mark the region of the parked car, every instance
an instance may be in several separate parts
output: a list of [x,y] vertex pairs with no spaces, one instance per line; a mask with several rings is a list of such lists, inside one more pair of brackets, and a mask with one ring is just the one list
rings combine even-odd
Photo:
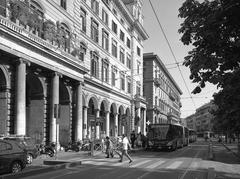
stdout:
[[33,160],[33,159],[37,158],[38,154],[39,156],[39,151],[37,147],[34,143],[30,137],[23,136],[19,136],[11,135],[13,136],[9,136],[2,138],[5,140],[13,140],[17,142],[20,146],[21,147],[27,151],[27,164],[31,164]]
[[0,139],[0,174],[7,173],[16,173],[21,171],[26,167],[27,159],[27,152],[19,146],[17,142],[15,141],[8,140],[4,140]]

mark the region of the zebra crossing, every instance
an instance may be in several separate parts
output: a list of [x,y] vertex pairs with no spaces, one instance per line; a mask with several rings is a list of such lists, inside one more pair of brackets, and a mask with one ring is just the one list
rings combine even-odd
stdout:
[[139,168],[151,170],[158,169],[167,169],[171,170],[176,169],[181,169],[185,168],[186,170],[186,167],[193,170],[198,168],[199,166],[199,162],[196,162],[196,161],[190,164],[187,161],[183,160],[179,160],[159,159],[151,159],[147,158],[149,159],[134,159],[134,161],[133,163],[129,165],[127,158],[126,160],[122,162],[118,162],[118,160],[112,159],[96,159],[86,160],[82,161],[82,165],[104,166],[115,167],[124,167],[128,166],[130,168]]

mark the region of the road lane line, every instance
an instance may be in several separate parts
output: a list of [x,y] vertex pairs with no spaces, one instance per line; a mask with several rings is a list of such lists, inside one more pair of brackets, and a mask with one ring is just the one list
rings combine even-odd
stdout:
[[184,161],[176,161],[174,162],[165,168],[170,169],[175,169],[179,167],[183,162]]
[[145,160],[143,161],[129,166],[132,167],[136,167],[151,161],[152,160]]
[[155,163],[153,163],[153,164],[146,167],[148,169],[152,169],[157,167],[164,163],[166,161],[159,161]]

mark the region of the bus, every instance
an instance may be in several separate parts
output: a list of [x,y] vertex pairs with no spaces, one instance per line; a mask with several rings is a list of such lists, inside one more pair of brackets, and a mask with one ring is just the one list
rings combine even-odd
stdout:
[[183,144],[184,146],[188,146],[189,144],[189,129],[187,127],[183,126]]
[[197,139],[197,134],[195,130],[193,129],[189,129],[189,142],[192,143],[196,141]]
[[182,125],[178,124],[151,124],[148,127],[147,139],[148,138],[147,148],[152,149],[162,149],[175,150],[180,147],[183,147],[184,145],[184,140],[185,138],[186,139],[185,143],[187,143],[188,138],[187,136],[184,138],[185,135],[184,128]]

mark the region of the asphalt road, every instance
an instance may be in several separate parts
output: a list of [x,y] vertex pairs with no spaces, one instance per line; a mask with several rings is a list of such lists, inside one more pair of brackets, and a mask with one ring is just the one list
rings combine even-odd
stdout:
[[103,157],[84,159],[81,165],[75,167],[44,173],[29,177],[27,178],[36,179],[40,179],[44,178],[53,179],[73,179],[77,178],[100,179],[122,179],[120,178],[129,179],[135,179],[133,178],[146,179],[160,178],[167,179],[206,179],[209,166],[207,164],[208,151],[208,147],[207,143],[198,142],[172,152],[162,151],[141,151],[131,154],[134,161],[130,166],[126,157],[123,163],[119,163],[117,157],[110,159],[103,158]]

